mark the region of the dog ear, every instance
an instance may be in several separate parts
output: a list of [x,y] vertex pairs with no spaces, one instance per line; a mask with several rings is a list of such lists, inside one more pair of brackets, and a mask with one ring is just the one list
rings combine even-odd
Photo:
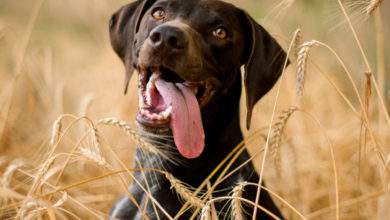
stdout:
[[244,82],[246,91],[247,109],[247,129],[249,129],[251,124],[252,112],[255,105],[268,91],[270,91],[277,81],[281,74],[287,56],[285,52],[273,37],[251,17],[244,11],[244,30],[247,34],[246,39],[246,47],[245,54],[249,54],[249,56],[243,58],[245,65],[245,71]]
[[130,81],[132,74],[134,70],[133,63],[133,58],[134,54],[133,49],[135,43],[134,41],[139,28],[140,23],[144,14],[153,4],[156,0],[138,0],[125,6],[124,6],[115,13],[112,16],[109,23],[109,28],[110,38],[111,44],[114,50],[124,63],[126,72],[125,75],[125,94],[127,93],[128,85]]

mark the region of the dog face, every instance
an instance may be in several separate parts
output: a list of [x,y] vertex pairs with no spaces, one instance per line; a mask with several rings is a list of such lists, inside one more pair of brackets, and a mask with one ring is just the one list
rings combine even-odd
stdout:
[[249,129],[253,105],[274,86],[279,76],[286,58],[286,54],[272,37],[245,12],[230,4],[215,0],[140,0],[123,7],[113,16],[110,22],[110,34],[112,46],[124,63],[126,68],[125,91],[134,69],[139,73],[139,112],[137,116],[138,123],[145,128],[168,128],[172,131],[175,143],[180,153],[187,158],[196,158],[202,153],[204,146],[204,133],[201,115],[202,108],[206,108],[212,99],[216,99],[229,89],[232,83],[237,77],[238,71],[243,64],[246,68],[245,79],[248,112],[247,117],[247,125]]

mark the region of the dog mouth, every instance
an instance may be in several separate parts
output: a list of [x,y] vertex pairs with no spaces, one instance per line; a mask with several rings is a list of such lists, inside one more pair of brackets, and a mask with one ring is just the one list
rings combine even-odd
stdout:
[[186,81],[175,72],[168,68],[162,67],[140,67],[139,70],[139,110],[137,116],[137,122],[144,127],[149,128],[154,131],[164,129],[171,129],[175,144],[181,155],[189,159],[193,159],[199,157],[203,151],[205,143],[205,138],[201,115],[201,108],[209,102],[213,95],[215,90],[213,85],[210,80],[195,82]]

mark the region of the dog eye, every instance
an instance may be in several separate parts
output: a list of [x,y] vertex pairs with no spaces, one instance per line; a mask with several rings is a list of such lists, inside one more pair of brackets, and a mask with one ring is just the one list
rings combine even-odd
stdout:
[[217,38],[221,40],[225,39],[227,37],[227,33],[226,29],[222,28],[218,28],[213,31],[213,35]]
[[152,13],[152,17],[157,20],[161,20],[165,18],[166,14],[164,10],[161,8],[157,8],[153,10]]

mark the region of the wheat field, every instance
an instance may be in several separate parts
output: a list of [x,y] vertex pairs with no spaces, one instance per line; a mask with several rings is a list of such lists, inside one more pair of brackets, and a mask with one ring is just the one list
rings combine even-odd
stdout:
[[[108,38],[108,21],[113,11],[129,1],[121,0],[19,0],[1,0],[0,5],[0,219],[107,219],[109,210],[117,198],[127,193],[126,186],[132,182],[133,151],[136,143],[151,153],[165,155],[138,134],[134,118],[138,103],[135,76],[132,81],[128,95],[123,96],[124,67],[112,50]],[[267,184],[266,190],[270,192],[287,219],[390,219],[390,119],[389,115],[390,99],[390,64],[390,42],[390,2],[383,0],[230,0],[236,5],[245,9],[272,33],[288,53],[292,64],[287,67],[275,88],[256,105],[251,131],[244,130],[246,146],[253,156],[253,162]],[[218,216],[211,204],[219,198],[210,198],[206,187],[187,186],[168,173],[159,170],[165,175],[187,206],[193,206],[202,219],[242,219],[242,190],[244,186],[258,183],[241,183],[234,188],[230,197],[233,216]],[[228,164],[242,146],[237,146],[231,157],[225,159]],[[243,124],[245,111],[244,96],[241,102]],[[163,208],[163,204],[154,204],[159,208]]]

